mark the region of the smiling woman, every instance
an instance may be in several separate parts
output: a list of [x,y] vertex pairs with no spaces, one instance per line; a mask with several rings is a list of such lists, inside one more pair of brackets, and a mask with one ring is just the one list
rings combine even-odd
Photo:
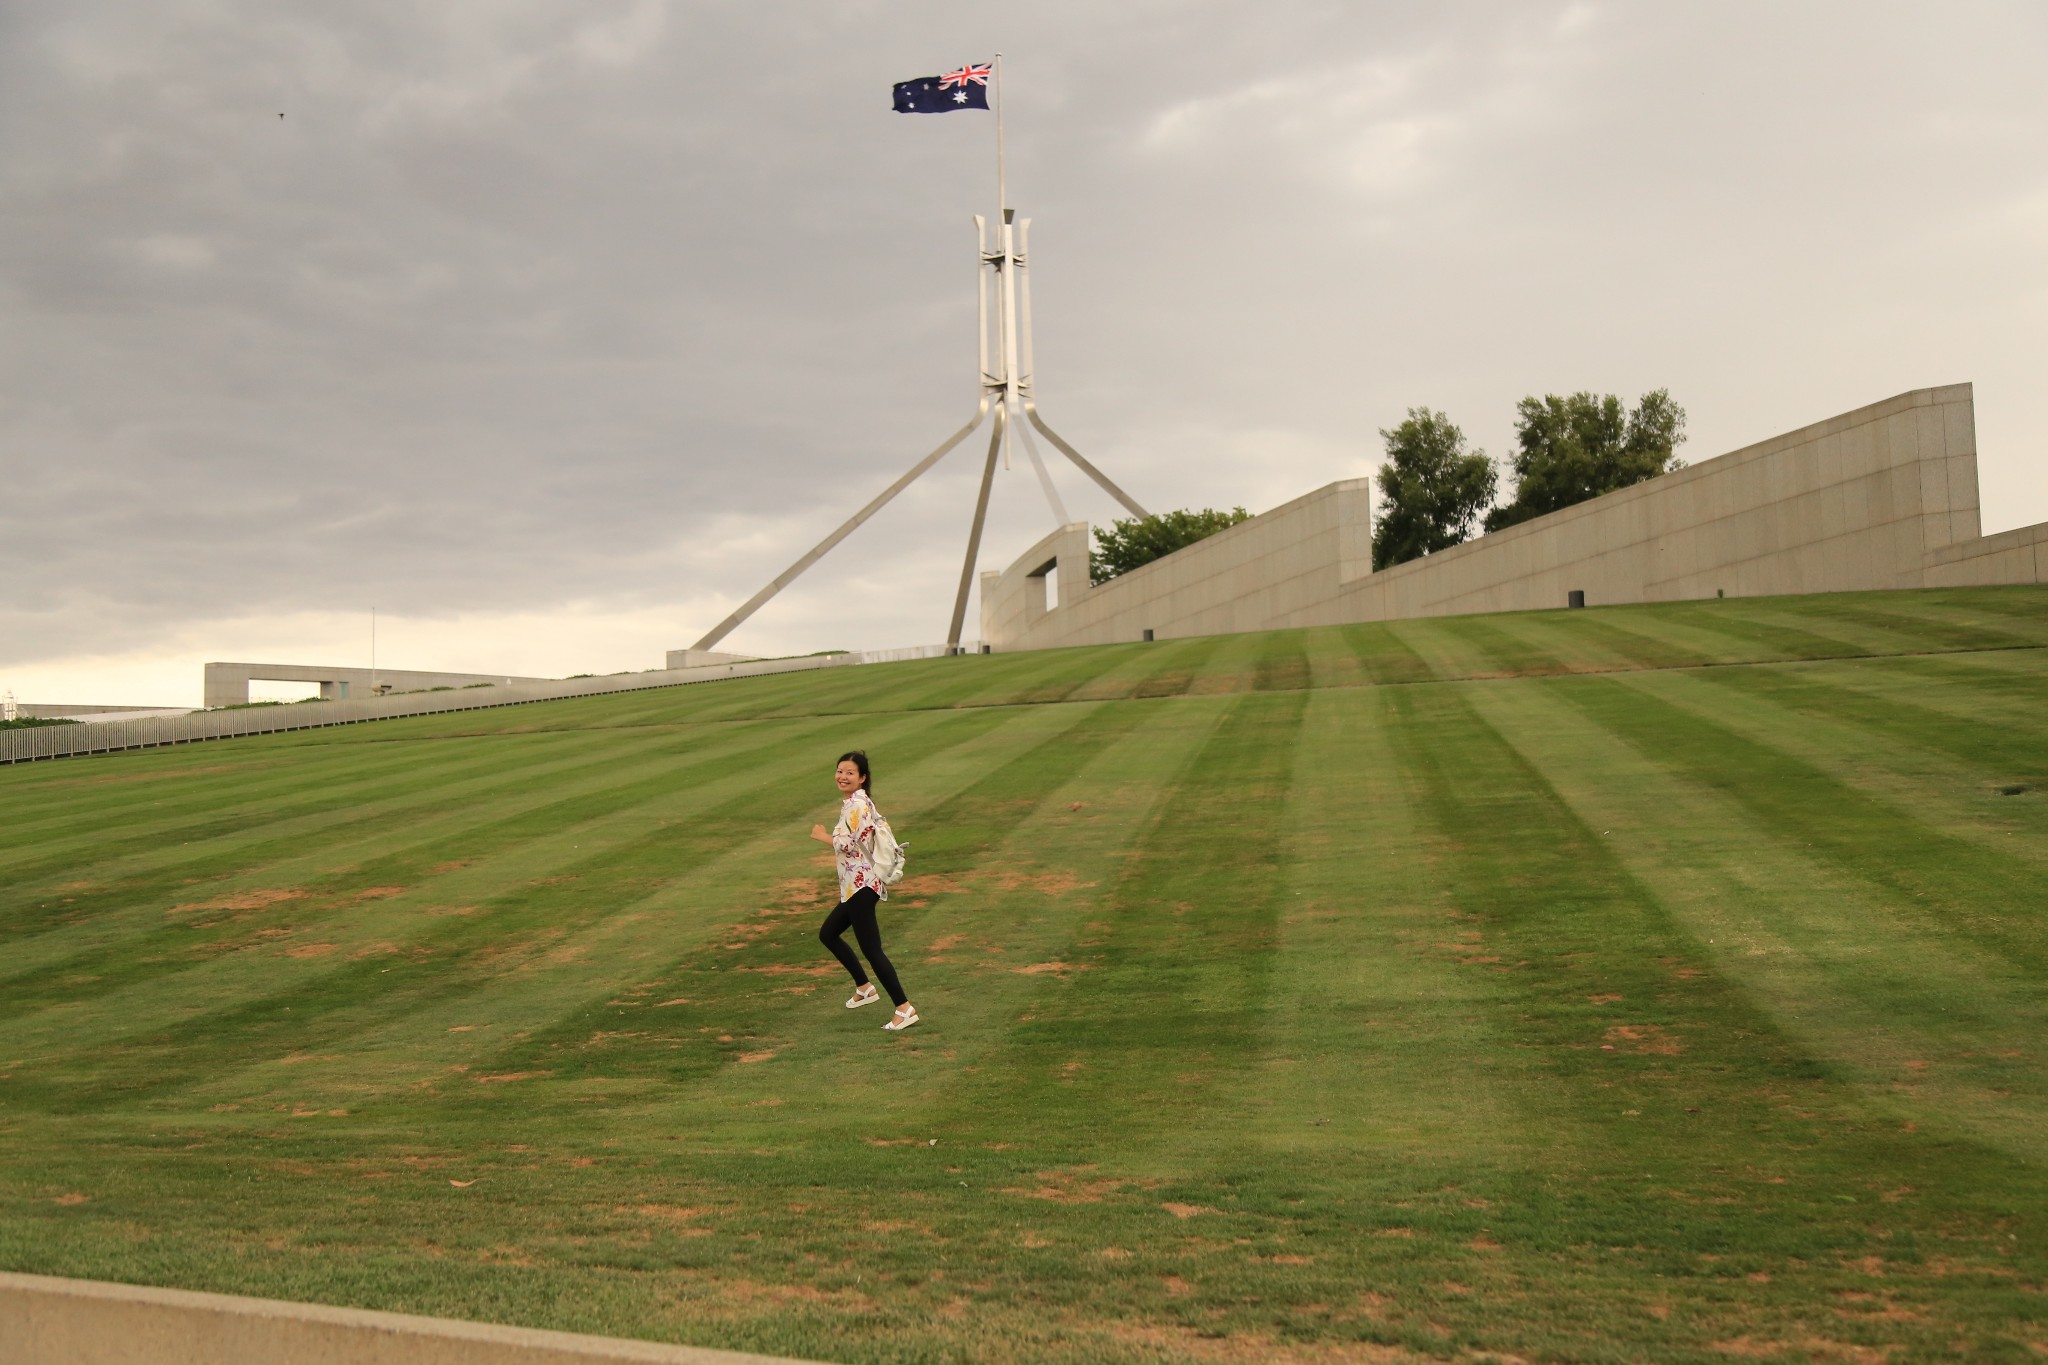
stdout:
[[812,838],[832,845],[835,855],[839,901],[821,926],[817,937],[851,975],[856,989],[844,1006],[853,1010],[880,999],[858,958],[843,940],[848,927],[853,929],[861,950],[897,1008],[884,1030],[901,1031],[920,1022],[920,1016],[903,991],[893,965],[883,949],[876,913],[877,904],[887,899],[887,883],[876,865],[877,846],[885,827],[872,798],[872,781],[866,752],[857,749],[842,755],[835,768],[834,783],[843,798],[838,823],[829,833],[821,824],[813,827]]

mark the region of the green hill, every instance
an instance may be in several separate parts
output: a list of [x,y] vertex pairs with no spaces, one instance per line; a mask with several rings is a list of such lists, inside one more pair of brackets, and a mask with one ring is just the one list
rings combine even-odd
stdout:
[[[2048,589],[1997,589],[1734,601],[1439,620],[875,666],[0,769],[0,1266],[864,1361],[1645,1359],[2034,1360],[2047,1345]],[[847,984],[812,936],[832,896],[811,823],[832,818],[832,761],[855,745],[874,755],[876,796],[912,849],[911,875],[882,914],[890,949],[927,1021],[900,1038],[840,1006]]]

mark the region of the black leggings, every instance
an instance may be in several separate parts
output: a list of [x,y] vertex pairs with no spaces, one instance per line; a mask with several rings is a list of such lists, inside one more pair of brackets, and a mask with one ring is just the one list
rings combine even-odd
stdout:
[[839,904],[828,914],[818,933],[819,939],[850,973],[857,987],[867,984],[869,978],[855,954],[844,942],[843,933],[851,926],[861,949],[894,1004],[900,1006],[907,1001],[892,964],[884,952],[876,916],[878,894],[870,888],[860,888],[850,899]]

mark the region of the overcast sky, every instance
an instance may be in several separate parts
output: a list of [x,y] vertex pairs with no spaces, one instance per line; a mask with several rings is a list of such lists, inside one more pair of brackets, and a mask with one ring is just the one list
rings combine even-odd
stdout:
[[[896,116],[889,85],[1004,51],[1011,202],[1032,219],[1040,411],[1149,507],[1273,505],[1378,463],[1378,433],[1416,404],[1444,409],[1490,454],[1506,453],[1516,400],[1533,392],[1670,390],[1688,411],[1695,461],[1914,387],[1975,381],[1986,531],[2048,519],[2048,96],[2048,6],[2033,0],[1373,4],[1362,0],[974,3],[357,0],[347,5],[226,0],[0,1],[0,685],[26,701],[197,704],[205,659],[367,664],[374,605],[381,666],[554,674],[659,667],[960,424],[975,403],[971,214],[994,210],[993,115]],[[942,641],[979,467],[966,446],[726,641],[763,654]],[[1053,524],[1028,463],[1000,475],[981,567],[1001,567]],[[1121,511],[1062,461],[1054,472],[1073,515],[1102,523]]]

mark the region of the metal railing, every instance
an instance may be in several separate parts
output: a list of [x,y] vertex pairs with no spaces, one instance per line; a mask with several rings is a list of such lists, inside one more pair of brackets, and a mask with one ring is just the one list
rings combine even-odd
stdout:
[[709,682],[946,655],[947,647],[941,646],[756,661],[611,676],[471,687],[369,698],[228,709],[119,721],[46,726],[0,731],[0,765],[353,724],[412,716],[478,710],[579,697],[660,689]]

